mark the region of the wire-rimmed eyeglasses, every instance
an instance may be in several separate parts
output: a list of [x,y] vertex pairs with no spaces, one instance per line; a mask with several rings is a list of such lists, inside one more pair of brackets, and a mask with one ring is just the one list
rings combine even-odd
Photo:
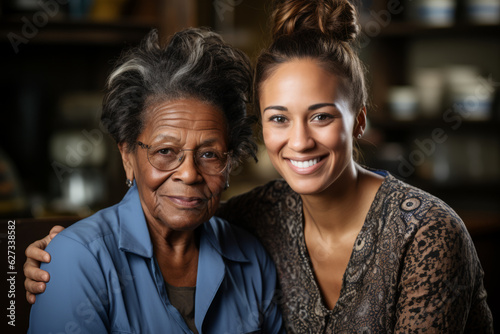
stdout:
[[166,171],[170,171],[175,169],[181,165],[186,155],[184,152],[189,151],[193,152],[194,161],[200,172],[209,175],[219,175],[227,169],[229,164],[229,158],[232,152],[222,152],[212,147],[202,147],[198,149],[181,149],[172,145],[163,144],[156,146],[150,146],[138,141],[137,144],[142,148],[147,150],[147,157],[150,164],[158,170]]

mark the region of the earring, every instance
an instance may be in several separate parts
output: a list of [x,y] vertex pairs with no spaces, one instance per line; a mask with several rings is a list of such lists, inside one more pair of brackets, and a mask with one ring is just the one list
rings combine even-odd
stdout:
[[224,190],[228,189],[229,187],[229,182],[227,179],[226,181]]
[[357,139],[361,139],[362,135],[360,134],[358,134]]
[[130,188],[133,186],[133,181],[129,179],[127,179],[126,182],[125,182],[129,189]]

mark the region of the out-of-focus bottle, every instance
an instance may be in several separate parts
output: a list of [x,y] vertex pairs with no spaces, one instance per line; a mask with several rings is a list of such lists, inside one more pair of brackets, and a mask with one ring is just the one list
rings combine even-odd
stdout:
[[418,106],[418,100],[416,90],[411,86],[394,86],[389,90],[388,99],[388,103],[391,114],[394,119],[398,121],[409,121],[413,120],[417,118]]
[[456,0],[415,0],[412,7],[413,15],[417,22],[421,23],[425,25],[434,26],[450,26],[454,24],[456,4]]
[[465,8],[466,12],[466,16],[470,22],[477,24],[500,24],[500,0],[466,0]]

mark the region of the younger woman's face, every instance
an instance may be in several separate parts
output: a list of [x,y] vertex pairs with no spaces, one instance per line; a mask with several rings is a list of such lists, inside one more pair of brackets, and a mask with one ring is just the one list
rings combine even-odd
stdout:
[[315,61],[307,59],[292,61],[279,65],[262,84],[260,90],[260,106],[263,128],[264,142],[273,165],[294,191],[303,195],[318,194],[326,190],[347,170],[352,169],[354,165],[352,157],[353,130],[355,119],[348,100],[341,92],[339,78],[317,65]]

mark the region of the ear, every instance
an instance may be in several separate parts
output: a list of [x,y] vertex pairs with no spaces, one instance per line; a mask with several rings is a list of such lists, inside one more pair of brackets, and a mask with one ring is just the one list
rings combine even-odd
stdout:
[[223,191],[227,190],[229,187],[230,171],[230,167],[225,173],[225,183]]
[[356,117],[356,124],[353,132],[353,136],[356,138],[361,135],[362,136],[365,130],[367,122],[367,116],[366,118],[367,111],[365,106],[363,106],[363,107],[358,113]]
[[134,166],[135,164],[133,163],[135,158],[133,154],[133,152],[129,152],[127,143],[119,143],[118,146],[121,156],[127,179],[133,181],[134,179]]

